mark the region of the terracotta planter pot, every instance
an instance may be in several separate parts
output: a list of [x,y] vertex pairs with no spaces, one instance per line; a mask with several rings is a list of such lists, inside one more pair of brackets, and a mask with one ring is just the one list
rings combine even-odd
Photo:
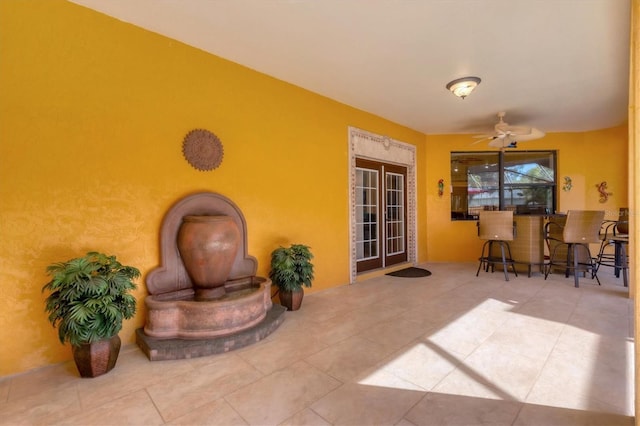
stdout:
[[304,291],[302,287],[296,291],[289,291],[279,290],[279,297],[281,304],[285,307],[290,311],[295,311],[299,309],[301,305],[304,295]]
[[121,340],[117,334],[111,338],[98,341],[93,343],[76,346],[72,346],[73,357],[81,377],[91,378],[99,376],[108,372],[114,368],[118,357],[121,345]]
[[224,285],[230,275],[240,242],[240,232],[233,218],[229,216],[222,216],[205,215],[201,216],[185,216],[178,233],[177,242],[178,248],[186,270],[194,285],[196,300],[209,300],[219,298],[225,295],[225,289]]

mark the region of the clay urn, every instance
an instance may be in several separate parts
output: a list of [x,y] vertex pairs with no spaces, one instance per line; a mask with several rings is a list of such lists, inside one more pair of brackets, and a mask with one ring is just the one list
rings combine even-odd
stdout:
[[230,216],[218,215],[191,215],[183,217],[177,238],[177,246],[185,268],[194,286],[196,300],[208,300],[222,298],[225,294],[225,284],[233,266],[240,243],[240,231],[234,219]]

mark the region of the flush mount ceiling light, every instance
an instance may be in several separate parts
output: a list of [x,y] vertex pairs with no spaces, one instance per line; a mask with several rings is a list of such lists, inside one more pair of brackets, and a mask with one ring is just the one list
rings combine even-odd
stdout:
[[452,81],[447,84],[446,87],[449,90],[455,95],[463,99],[471,93],[477,86],[481,81],[481,79],[477,77],[464,77]]

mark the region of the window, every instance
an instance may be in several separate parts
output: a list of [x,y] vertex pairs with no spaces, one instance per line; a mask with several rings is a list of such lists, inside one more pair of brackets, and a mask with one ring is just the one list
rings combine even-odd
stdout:
[[490,152],[451,152],[451,216],[452,220],[476,220],[480,210],[512,210],[517,214],[541,214],[554,212],[556,205],[556,151],[494,151]]

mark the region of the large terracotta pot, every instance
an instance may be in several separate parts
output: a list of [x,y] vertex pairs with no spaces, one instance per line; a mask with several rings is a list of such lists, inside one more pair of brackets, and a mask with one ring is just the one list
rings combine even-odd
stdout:
[[208,300],[220,298],[226,294],[224,285],[228,278],[232,268],[240,242],[240,232],[236,223],[232,217],[226,216],[204,215],[200,216],[185,216],[178,233],[177,244],[184,265],[194,286],[196,300]]
[[99,376],[108,372],[115,367],[121,346],[121,340],[117,334],[109,339],[106,339],[91,343],[84,344],[77,346],[72,346],[73,357],[81,377],[90,378]]

